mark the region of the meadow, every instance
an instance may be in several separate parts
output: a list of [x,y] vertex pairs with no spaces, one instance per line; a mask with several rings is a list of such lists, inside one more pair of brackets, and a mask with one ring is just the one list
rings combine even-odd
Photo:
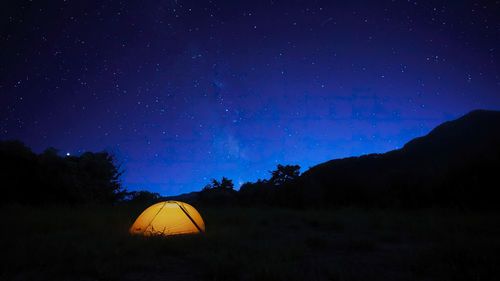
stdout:
[[443,209],[409,210],[393,210],[346,208],[331,210],[298,210],[275,208],[239,207],[197,208],[205,220],[207,231],[199,235],[163,237],[136,237],[129,235],[128,229],[135,219],[146,206],[80,207],[29,207],[18,205],[2,206],[2,227],[0,243],[3,261],[0,265],[0,280],[497,280],[500,276],[500,220],[495,212],[465,212]]

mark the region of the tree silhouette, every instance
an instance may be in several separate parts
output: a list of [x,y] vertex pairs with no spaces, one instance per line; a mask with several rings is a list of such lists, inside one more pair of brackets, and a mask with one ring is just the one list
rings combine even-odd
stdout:
[[153,203],[159,201],[161,197],[159,193],[155,193],[143,190],[139,191],[137,191],[127,192],[126,196],[127,195],[129,202],[136,203]]
[[278,163],[276,171],[269,171],[272,177],[269,181],[272,185],[277,186],[284,185],[282,184],[288,183],[295,180],[299,178],[300,172],[300,166],[298,165],[288,165],[284,166]]
[[214,179],[211,180],[211,183],[206,185],[200,193],[198,197],[199,202],[203,204],[216,205],[230,205],[236,203],[236,193],[237,193],[234,189],[234,184],[229,178],[223,177],[220,182]]
[[215,179],[212,179],[211,181],[212,183],[207,185],[204,189],[224,189],[233,190],[234,188],[234,186],[233,181],[225,177],[222,177],[222,179],[220,182]]

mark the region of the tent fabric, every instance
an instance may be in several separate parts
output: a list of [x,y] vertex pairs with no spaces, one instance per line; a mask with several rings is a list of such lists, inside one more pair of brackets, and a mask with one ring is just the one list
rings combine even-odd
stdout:
[[205,231],[205,225],[201,216],[194,207],[186,203],[178,201],[164,201],[151,206],[141,213],[129,230],[131,234],[136,234],[148,236],[155,235],[162,235],[164,236],[180,234],[199,233]]

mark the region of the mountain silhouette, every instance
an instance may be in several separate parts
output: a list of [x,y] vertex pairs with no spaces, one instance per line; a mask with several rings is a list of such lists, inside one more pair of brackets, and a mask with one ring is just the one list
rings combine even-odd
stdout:
[[381,154],[372,154],[333,160],[314,166],[302,174],[298,183],[287,189],[292,189],[295,193],[310,199],[325,201],[320,198],[327,198],[325,204],[332,205],[360,204],[365,206],[389,206],[393,205],[413,207],[451,206],[462,207],[494,207],[499,204],[493,201],[495,190],[500,184],[497,176],[500,166],[500,111],[475,110],[453,121],[446,122],[438,126],[425,136],[413,139],[400,149]]
[[446,122],[438,126],[425,136],[413,139],[402,148],[401,152],[409,156],[433,157],[442,156],[454,158],[455,157],[471,156],[485,150],[490,147],[494,148],[494,144],[498,145],[500,137],[500,111],[475,110],[453,121]]
[[425,136],[413,139],[399,149],[379,154],[372,154],[332,160],[316,165],[297,177],[285,181],[262,180],[252,183],[245,183],[238,192],[222,193],[215,189],[204,189],[203,191],[180,195],[168,198],[212,204],[225,203],[249,205],[276,205],[296,208],[354,206],[369,207],[423,208],[436,207],[467,209],[500,209],[496,199],[496,192],[500,183],[497,175],[500,170],[500,111],[475,110],[453,121],[446,122],[438,126]]

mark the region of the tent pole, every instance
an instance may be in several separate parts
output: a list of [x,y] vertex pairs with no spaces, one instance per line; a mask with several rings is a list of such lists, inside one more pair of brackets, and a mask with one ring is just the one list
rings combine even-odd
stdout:
[[179,207],[191,221],[193,223],[200,233],[202,232],[202,231],[195,221],[192,218],[184,208],[177,202],[176,203]]

